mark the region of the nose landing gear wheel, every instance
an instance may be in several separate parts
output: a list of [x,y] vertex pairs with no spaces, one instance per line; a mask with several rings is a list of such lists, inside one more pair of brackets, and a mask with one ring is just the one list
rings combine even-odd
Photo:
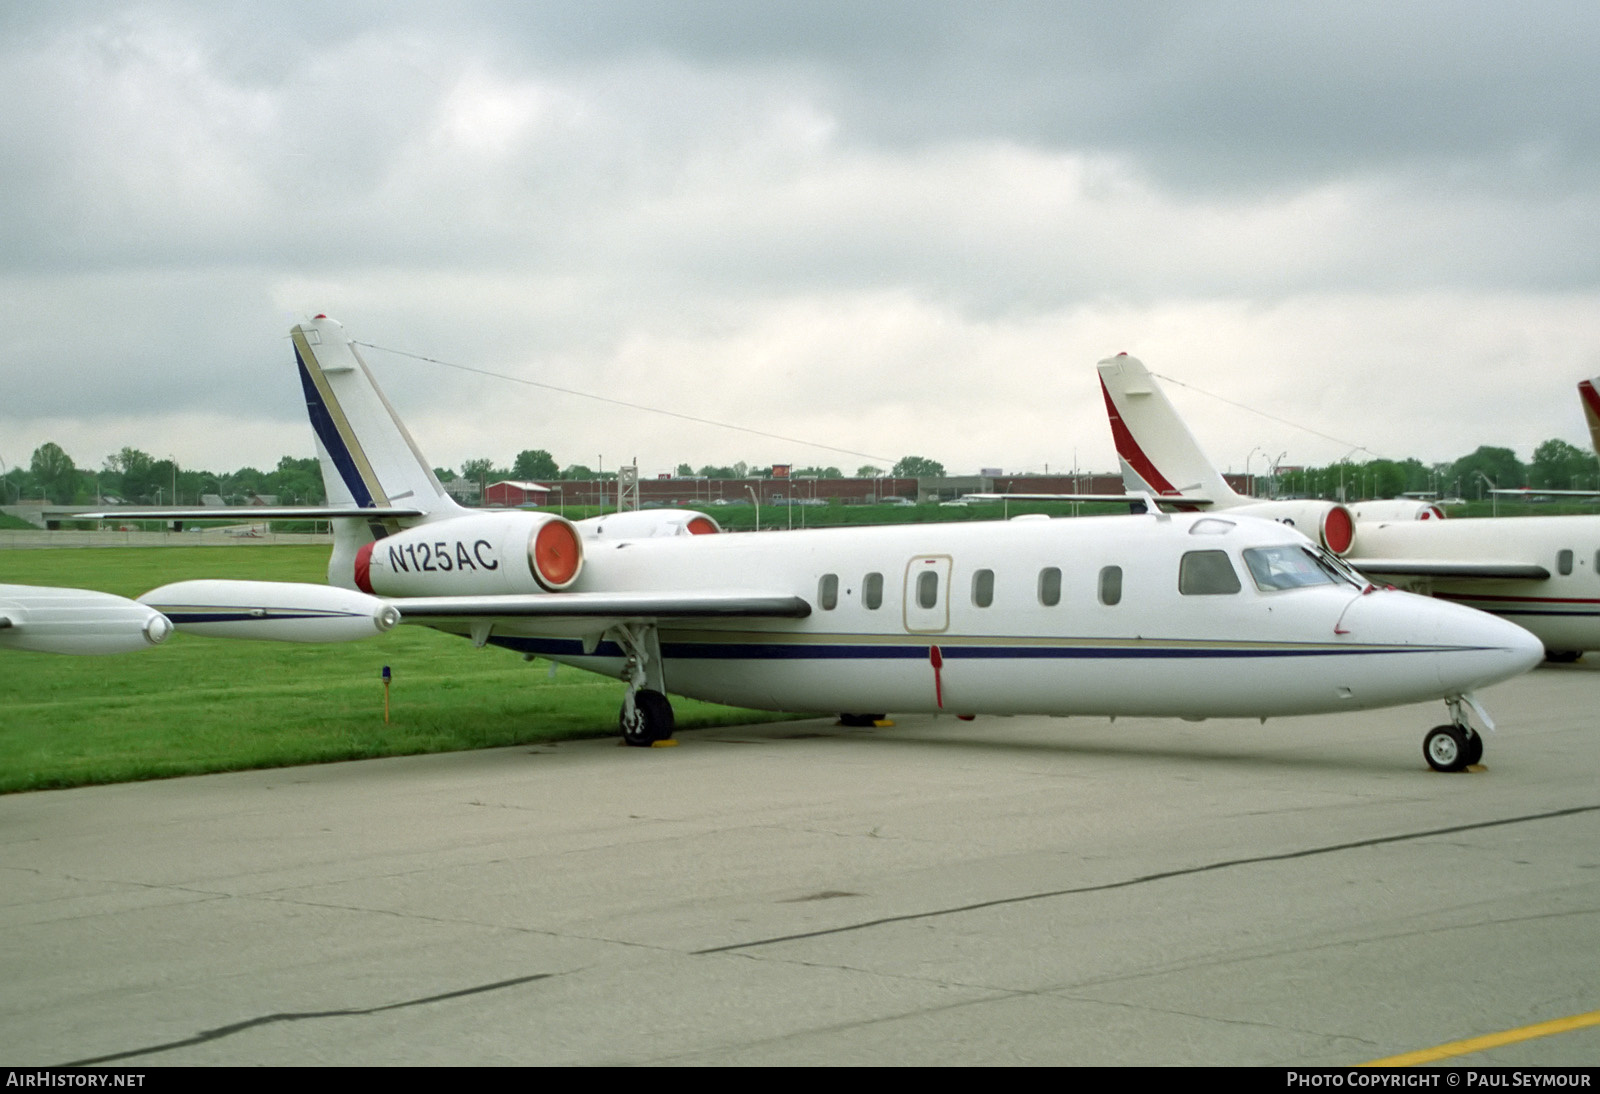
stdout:
[[1434,770],[1442,772],[1459,772],[1482,757],[1482,739],[1475,733],[1470,733],[1455,725],[1440,725],[1429,731],[1424,740],[1423,751],[1426,761]]

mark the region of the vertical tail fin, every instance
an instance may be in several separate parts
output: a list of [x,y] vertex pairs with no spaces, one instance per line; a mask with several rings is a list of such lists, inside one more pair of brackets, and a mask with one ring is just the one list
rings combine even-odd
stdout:
[[1198,443],[1143,364],[1136,358],[1121,354],[1099,362],[1098,370],[1126,490],[1171,497],[1192,496],[1222,509],[1247,502],[1233,491],[1200,449]]
[[291,336],[330,504],[360,507],[411,506],[422,510],[431,517],[460,509],[444,490],[340,323],[322,316],[294,327]]
[[[291,336],[329,503],[359,508],[408,507],[422,510],[421,524],[456,514],[462,510],[446,493],[340,323],[322,316],[293,327]],[[329,584],[356,589],[355,564],[361,547],[400,529],[400,523],[393,519],[368,521],[334,520],[334,546],[328,569]]]
[[1600,392],[1597,392],[1596,384],[1600,381],[1600,376],[1590,380],[1579,381],[1578,388],[1586,420],[1591,436],[1592,444],[1597,454],[1600,454]]

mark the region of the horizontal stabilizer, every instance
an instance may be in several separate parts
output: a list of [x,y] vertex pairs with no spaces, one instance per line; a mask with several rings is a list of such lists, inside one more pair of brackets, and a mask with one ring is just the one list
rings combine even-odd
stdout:
[[1547,568],[1537,564],[1513,562],[1472,562],[1437,560],[1353,558],[1346,560],[1362,573],[1369,575],[1479,579],[1486,580],[1548,580],[1551,575]]
[[1592,490],[1546,489],[1524,488],[1498,488],[1490,491],[1493,495],[1528,498],[1563,497],[1576,497],[1593,498],[1600,497],[1600,491]]
[[1209,498],[1188,494],[1173,496],[1152,496],[1140,492],[1123,494],[1011,493],[972,493],[964,496],[973,500],[996,501],[1049,501],[1118,503],[1145,502],[1149,496],[1160,505],[1169,505],[1173,507],[1204,507],[1214,504]]
[[362,520],[421,517],[425,511],[411,507],[379,507],[357,508],[347,506],[253,506],[207,507],[192,509],[110,510],[76,515],[70,519],[99,520],[218,520],[241,521],[264,520],[326,520],[349,519]]

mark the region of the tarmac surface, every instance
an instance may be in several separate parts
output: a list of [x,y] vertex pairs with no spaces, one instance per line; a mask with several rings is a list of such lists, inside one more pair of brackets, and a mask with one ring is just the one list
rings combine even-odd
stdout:
[[[844,729],[824,720],[682,733],[679,747],[638,751],[599,741],[234,774],[0,797],[0,1064],[913,1064],[1248,1064],[1341,1066],[1600,1010],[1600,658],[1544,668],[1481,696],[1498,723],[1479,771],[1447,776],[1427,770],[1419,746],[1443,705],[1276,722],[906,717],[889,729]],[[1448,1064],[1593,1064],[1600,1061],[1600,1026],[1450,1058]]]

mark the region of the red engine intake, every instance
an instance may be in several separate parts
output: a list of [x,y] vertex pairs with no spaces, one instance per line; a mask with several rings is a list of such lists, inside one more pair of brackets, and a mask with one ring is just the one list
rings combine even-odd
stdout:
[[1339,503],[1317,500],[1282,500],[1257,502],[1229,509],[1227,513],[1253,516],[1277,521],[1294,527],[1336,555],[1342,556],[1351,550],[1354,542],[1356,519],[1349,508]]

